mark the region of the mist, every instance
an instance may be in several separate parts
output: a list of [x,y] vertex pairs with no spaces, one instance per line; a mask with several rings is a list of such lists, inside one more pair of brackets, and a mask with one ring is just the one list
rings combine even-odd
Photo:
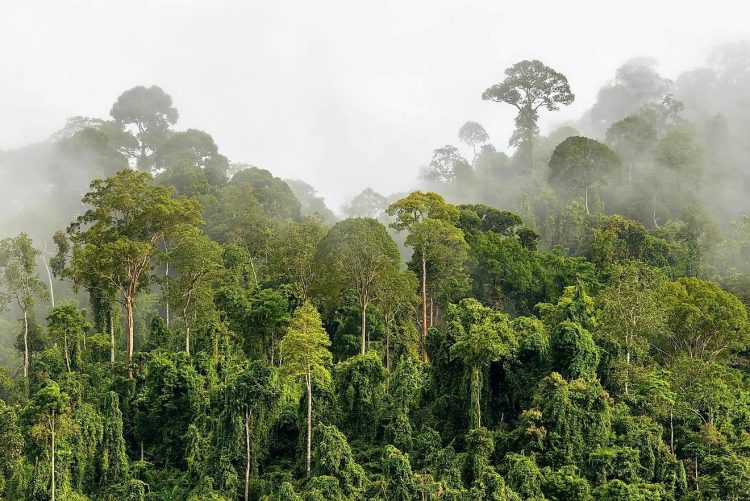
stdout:
[[[634,2],[615,11],[591,1],[574,10],[551,2],[533,2],[519,6],[469,1],[458,6],[449,2],[382,2],[371,6],[333,2],[267,4],[226,2],[130,2],[128,9],[93,1],[31,2],[6,6],[0,24],[0,111],[0,149],[11,149],[42,140],[63,126],[69,116],[107,117],[111,105],[121,92],[136,85],[158,85],[171,95],[180,113],[179,129],[196,128],[212,133],[222,152],[232,160],[267,168],[278,177],[302,180],[316,187],[336,212],[366,186],[384,194],[408,190],[436,147],[454,142],[457,129],[468,119],[482,123],[501,150],[513,129],[512,111],[479,100],[482,89],[501,79],[503,69],[520,59],[539,59],[567,76],[577,97],[573,106],[541,117],[543,132],[566,120],[575,120],[596,102],[599,86],[615,77],[617,67],[633,57],[650,57],[658,61],[660,74],[675,81],[680,73],[702,66],[715,46],[742,38],[746,30],[732,2],[717,2],[709,9],[679,4],[679,22],[671,22],[676,6],[666,3]],[[528,12],[545,12],[529,23],[521,21]]]

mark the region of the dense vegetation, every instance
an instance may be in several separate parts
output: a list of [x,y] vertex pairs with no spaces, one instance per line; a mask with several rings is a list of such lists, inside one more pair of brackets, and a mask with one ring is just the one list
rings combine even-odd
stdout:
[[[120,95],[108,120],[74,117],[50,142],[0,154],[0,160],[27,175],[14,189],[46,200],[5,227],[28,225],[28,230],[0,242],[3,318],[0,381],[0,499],[212,500],[231,499],[306,500],[369,499],[614,500],[749,499],[750,495],[750,329],[748,322],[750,226],[730,200],[750,187],[735,167],[742,147],[717,137],[743,131],[743,119],[702,113],[678,100],[649,66],[625,67],[588,118],[590,138],[567,126],[541,137],[538,115],[572,103],[574,95],[563,75],[537,61],[522,61],[507,70],[504,80],[486,89],[481,98],[517,109],[512,158],[494,149],[482,125],[467,121],[458,134],[474,155],[469,160],[452,144],[437,149],[415,192],[387,197],[367,189],[346,206],[347,219],[338,220],[306,183],[282,180],[259,168],[230,163],[205,131],[173,129],[179,115],[169,95],[157,87],[136,87]],[[714,89],[748,81],[716,71]],[[81,201],[81,178],[90,184]]]

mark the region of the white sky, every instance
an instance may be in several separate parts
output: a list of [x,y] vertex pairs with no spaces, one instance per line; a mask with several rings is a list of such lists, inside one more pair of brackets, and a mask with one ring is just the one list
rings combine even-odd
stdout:
[[429,162],[433,148],[449,143],[457,144],[456,131],[467,119],[482,123],[499,149],[504,149],[513,126],[512,108],[480,100],[483,89],[502,79],[504,69],[520,59],[539,59],[566,75],[577,98],[575,104],[560,113],[543,115],[542,127],[579,115],[594,102],[598,88],[613,76],[617,67],[631,57],[650,56],[659,60],[659,71],[668,78],[702,63],[715,44],[749,38],[748,9],[742,1],[541,1],[341,0],[274,1],[168,0],[0,0],[0,148],[12,148],[47,137],[73,115],[105,117],[119,93],[133,86],[157,84],[171,95],[180,113],[177,129],[193,127],[208,131],[228,158],[266,168],[278,176],[302,179],[317,187],[334,209],[367,186],[386,194],[412,186],[420,166]]

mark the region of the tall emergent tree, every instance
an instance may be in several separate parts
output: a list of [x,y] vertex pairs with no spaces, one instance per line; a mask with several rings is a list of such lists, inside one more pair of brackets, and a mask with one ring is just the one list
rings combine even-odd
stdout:
[[329,368],[332,362],[332,356],[328,348],[331,344],[329,337],[323,327],[319,313],[312,304],[306,302],[295,311],[286,335],[282,341],[282,372],[288,377],[295,380],[304,382],[307,399],[306,470],[306,474],[309,479],[311,472],[312,412],[312,392],[313,384],[326,384],[330,383],[331,376]]
[[134,301],[137,294],[148,284],[159,247],[158,243],[166,236],[186,225],[196,225],[200,220],[200,212],[198,203],[183,197],[174,198],[169,187],[151,185],[151,175],[126,168],[110,178],[92,181],[89,192],[81,200],[91,207],[72,223],[68,230],[73,244],[73,253],[70,270],[75,286],[85,285],[94,277],[107,283],[120,294],[126,310],[127,340],[127,362],[131,363],[134,349]]
[[427,361],[426,342],[428,323],[427,310],[428,306],[427,281],[429,264],[438,263],[446,275],[460,279],[466,274],[463,268],[468,252],[463,232],[454,225],[458,222],[460,212],[456,207],[445,202],[441,196],[435,193],[413,192],[407,197],[397,201],[390,205],[386,213],[396,218],[390,226],[399,231],[406,230],[410,232],[405,243],[414,248],[413,261],[418,263],[421,274],[422,313],[420,342],[423,361]]
[[620,161],[614,152],[607,146],[593,139],[580,136],[573,136],[566,139],[556,147],[549,162],[550,174],[550,181],[574,190],[582,188],[585,210],[589,215],[589,191],[592,187],[604,185],[610,181],[614,175],[618,174],[621,167]]
[[472,147],[473,154],[472,165],[475,166],[475,164],[477,153],[477,146],[489,142],[489,135],[481,124],[471,121],[467,121],[459,130],[458,135],[459,139],[466,144]]
[[40,252],[34,247],[31,239],[25,232],[15,237],[8,238],[0,242],[0,267],[4,268],[4,287],[8,296],[16,302],[23,316],[23,335],[24,355],[23,364],[24,376],[28,378],[29,368],[29,313],[33,308],[35,299],[47,299],[47,291],[45,285],[38,277],[35,261]]
[[569,105],[574,101],[575,97],[571,91],[566,77],[537,60],[525,60],[517,63],[505,70],[506,78],[501,82],[490,87],[483,92],[481,99],[510,104],[515,107],[518,112],[515,120],[516,128],[509,142],[510,145],[521,147],[526,150],[528,166],[533,176],[534,171],[533,138],[538,132],[537,122],[539,115],[538,110],[543,107],[549,111],[557,111],[561,105]]
[[318,259],[326,270],[330,285],[336,295],[350,290],[356,297],[361,314],[361,353],[365,354],[367,345],[366,312],[371,303],[378,300],[378,293],[383,290],[380,285],[393,279],[399,271],[399,253],[396,244],[381,223],[372,218],[354,218],[345,220],[335,224],[318,246]]
[[178,110],[172,106],[172,98],[157,86],[147,87],[137,86],[122,93],[112,107],[110,114],[119,126],[134,126],[136,130],[134,135],[138,144],[137,168],[147,172],[151,170],[152,156],[157,147],[164,142],[169,134],[169,126],[175,124],[178,118]]

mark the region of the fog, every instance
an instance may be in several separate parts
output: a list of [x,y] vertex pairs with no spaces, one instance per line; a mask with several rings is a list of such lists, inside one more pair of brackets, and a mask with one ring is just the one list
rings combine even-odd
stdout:
[[[712,2],[710,6],[672,2],[633,2],[615,5],[598,2],[578,2],[575,8],[561,2],[333,2],[132,1],[127,3],[73,0],[64,2],[5,2],[0,23],[0,149],[11,149],[42,140],[63,126],[67,117],[78,115],[105,118],[119,93],[136,85],[158,85],[171,95],[181,115],[175,129],[199,128],[212,134],[221,152],[231,160],[261,166],[279,177],[301,179],[314,186],[336,212],[354,195],[368,186],[381,193],[400,192],[413,186],[421,166],[428,164],[434,147],[457,142],[456,131],[468,119],[483,124],[498,149],[505,149],[513,127],[514,109],[480,100],[481,91],[503,78],[503,70],[520,59],[538,59],[567,76],[577,101],[559,112],[541,114],[542,133],[565,121],[575,121],[596,103],[599,88],[614,78],[618,66],[635,57],[653,57],[660,75],[672,79],[704,63],[714,47],[746,36],[745,17],[735,2]],[[16,182],[4,172],[6,185]]]

